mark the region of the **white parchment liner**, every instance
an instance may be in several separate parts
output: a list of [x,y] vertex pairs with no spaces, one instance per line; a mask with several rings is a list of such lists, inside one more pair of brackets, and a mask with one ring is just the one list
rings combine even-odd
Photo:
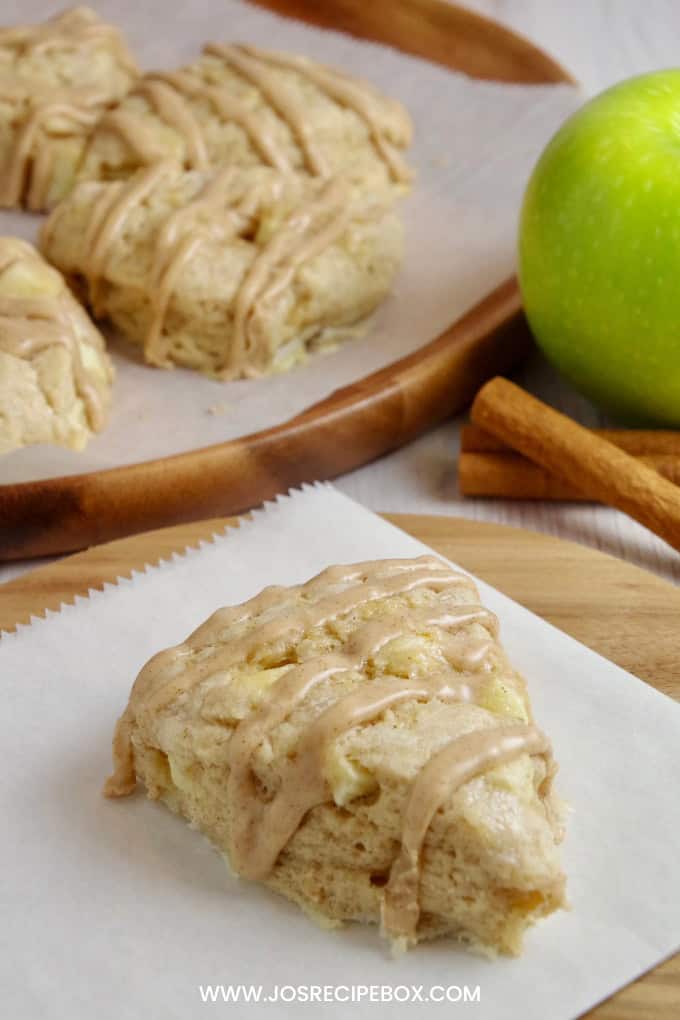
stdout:
[[230,878],[219,855],[180,819],[140,795],[115,803],[100,797],[101,781],[110,769],[110,734],[138,669],[153,652],[181,640],[217,606],[245,600],[269,583],[298,583],[333,562],[420,555],[426,547],[325,485],[280,498],[236,531],[65,608],[0,640],[0,745],[2,749],[0,870],[2,1010],[11,1019],[136,1020],[143,1016],[182,1020],[214,1015],[279,1018],[308,1015],[301,1003],[211,1007],[200,1002],[199,983],[255,984],[271,995],[274,984],[480,986],[479,1004],[333,1004],[309,1007],[313,1016],[426,1018],[469,1014],[485,1020],[567,1020],[578,1015],[680,947],[680,869],[676,866],[680,821],[680,706],[481,583],[482,601],[499,616],[503,641],[513,662],[527,677],[537,723],[551,736],[560,765],[559,790],[573,805],[564,852],[572,910],[552,916],[529,933],[523,958],[492,962],[470,955],[446,940],[423,945],[394,962],[373,927],[350,926],[334,933],[320,930],[295,907],[258,885]]

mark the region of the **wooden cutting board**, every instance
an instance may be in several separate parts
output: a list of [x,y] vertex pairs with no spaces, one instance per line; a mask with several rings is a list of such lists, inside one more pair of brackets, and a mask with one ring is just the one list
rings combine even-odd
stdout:
[[[393,523],[472,572],[588,646],[680,701],[680,654],[677,635],[680,616],[680,591],[642,570],[594,550],[548,536],[492,524],[436,516],[386,515]],[[223,518],[150,532],[100,546],[37,569],[0,587],[0,629],[9,629],[48,608],[53,609],[87,591],[197,543],[235,521]],[[674,957],[587,1014],[600,1020],[674,1020],[680,1017],[680,956]]]

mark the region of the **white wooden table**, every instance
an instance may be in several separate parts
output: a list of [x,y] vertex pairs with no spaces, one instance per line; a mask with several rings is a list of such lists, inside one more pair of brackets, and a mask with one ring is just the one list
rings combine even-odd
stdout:
[[[599,548],[644,567],[668,579],[680,582],[680,556],[642,527],[617,511],[592,505],[465,500],[457,492],[455,470],[459,425],[458,421],[438,429],[400,451],[339,480],[338,486],[352,497],[376,510],[448,514],[498,522],[550,533]],[[468,6],[517,30],[554,56],[578,79],[589,93],[594,93],[627,76],[680,63],[680,3],[675,0],[508,0],[465,0]],[[562,410],[591,426],[606,423],[595,409],[561,382],[539,356],[520,376],[532,390]]]
[[[550,533],[596,547],[633,562],[675,582],[680,582],[680,556],[643,528],[616,511],[591,505],[465,500],[457,493],[455,468],[460,421],[444,425],[394,454],[337,480],[341,490],[374,510],[446,514],[499,522]],[[551,53],[592,93],[633,74],[678,64],[680,49],[680,2],[673,0],[518,0],[467,0],[468,6],[509,25]],[[538,355],[519,377],[530,389],[590,426],[604,423],[597,411],[560,381]],[[0,567],[0,582],[30,568],[32,563]]]

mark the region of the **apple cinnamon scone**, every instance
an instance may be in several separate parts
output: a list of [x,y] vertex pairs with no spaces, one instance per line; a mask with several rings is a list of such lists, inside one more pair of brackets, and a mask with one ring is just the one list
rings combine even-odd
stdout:
[[0,241],[0,454],[35,443],[54,443],[78,449],[83,448],[92,435],[104,427],[110,402],[113,368],[105,349],[104,340],[57,271],[46,263],[35,249],[24,240],[4,236]]
[[373,311],[389,291],[402,257],[402,226],[385,196],[353,197],[345,182],[285,174],[267,167],[227,168],[213,174],[182,170],[178,163],[162,162],[140,171],[127,181],[81,183],[50,215],[40,237],[43,253],[83,292],[96,317],[108,317],[130,340],[142,347],[147,362],[160,367],[187,366],[221,378],[234,379],[288,369],[305,358],[308,350],[352,334],[351,328]]
[[488,953],[518,954],[528,925],[564,905],[564,880],[556,847],[562,836],[559,804],[550,789],[555,769],[548,740],[533,723],[523,679],[511,668],[499,643],[496,618],[481,606],[474,583],[432,555],[410,560],[379,561],[329,568],[300,587],[271,587],[243,605],[219,610],[183,643],[158,654],[141,670],[114,735],[114,771],[104,790],[111,797],[132,793],[137,781],[208,836],[238,875],[264,882],[328,925],[351,920],[377,923],[398,948],[446,934]]
[[412,176],[401,152],[411,143],[411,119],[401,104],[380,94],[371,84],[304,57],[242,45],[211,45],[197,62],[177,71],[147,73],[127,97],[101,119],[89,143],[79,175],[86,179],[120,179],[165,157],[180,161],[186,169],[205,171],[222,165],[269,166],[283,172],[297,171],[324,177],[338,175],[364,188],[405,190]]
[[0,205],[6,207],[24,206],[33,211],[50,207],[70,190],[84,151],[87,137],[105,110],[123,97],[138,76],[137,67],[120,33],[112,26],[101,21],[95,12],[84,6],[67,10],[42,24],[0,28]]

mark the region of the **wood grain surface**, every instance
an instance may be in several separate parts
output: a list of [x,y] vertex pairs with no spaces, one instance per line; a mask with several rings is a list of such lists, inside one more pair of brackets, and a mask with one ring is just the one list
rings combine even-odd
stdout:
[[[642,570],[591,549],[550,537],[499,525],[432,516],[386,515],[392,522],[510,596],[567,633],[674,698],[680,700],[680,658],[677,651],[677,623],[680,616],[680,591]],[[30,572],[0,587],[0,629],[9,629],[48,608],[55,609],[77,596],[186,548],[236,522],[222,518],[138,535],[100,546]],[[680,1015],[680,955],[661,965],[586,1015],[602,1020],[676,1020]]]
[[[221,514],[238,513],[302,481],[333,478],[398,447],[466,406],[483,380],[512,368],[528,351],[532,342],[523,319],[516,280],[509,279],[434,341],[388,367],[338,391],[282,425],[235,440],[177,456],[106,471],[0,486],[0,561],[66,552],[149,528]],[[383,42],[473,76],[520,82],[564,82],[572,79],[556,62],[518,35],[489,20],[442,0],[275,0],[258,0],[258,5],[323,26],[342,29],[360,37]]]
[[249,0],[257,5],[320,27],[338,30],[363,38],[389,44],[405,52],[482,79],[520,83],[542,83],[556,81],[575,81],[568,71],[549,55],[536,48],[529,54],[527,50],[528,42],[524,37],[483,14],[477,14],[466,7],[440,0],[307,0]]

